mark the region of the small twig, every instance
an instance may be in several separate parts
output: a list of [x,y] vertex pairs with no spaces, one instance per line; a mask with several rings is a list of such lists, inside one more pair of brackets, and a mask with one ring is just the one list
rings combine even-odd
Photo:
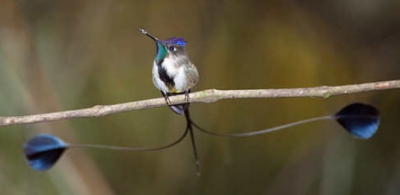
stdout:
[[[224,99],[255,98],[268,98],[291,97],[320,97],[327,98],[334,95],[359,93],[362,92],[395,89],[400,88],[400,80],[393,80],[391,81],[387,81],[359,84],[336,86],[324,86],[308,88],[276,89],[239,90],[219,90],[213,89],[196,92],[190,94],[190,102],[202,102],[209,103]],[[33,115],[20,116],[0,117],[0,126],[14,125],[19,124],[27,124],[53,121],[65,119],[92,117],[98,117],[118,113],[156,107],[165,106],[165,98],[158,98],[111,105],[99,105],[89,108],[56,112]],[[170,96],[171,104],[180,104],[186,102],[185,95]]]

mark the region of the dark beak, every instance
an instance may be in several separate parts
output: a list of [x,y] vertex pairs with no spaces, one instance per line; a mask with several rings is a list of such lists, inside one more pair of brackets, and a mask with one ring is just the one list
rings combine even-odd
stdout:
[[159,39],[149,33],[145,30],[143,29],[139,29],[139,30],[142,34],[146,35],[156,42],[159,42]]

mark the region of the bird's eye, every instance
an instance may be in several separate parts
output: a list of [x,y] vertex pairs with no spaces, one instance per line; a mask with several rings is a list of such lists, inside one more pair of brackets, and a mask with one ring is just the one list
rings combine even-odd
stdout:
[[178,49],[174,46],[169,46],[169,48],[168,49],[172,52],[174,52]]

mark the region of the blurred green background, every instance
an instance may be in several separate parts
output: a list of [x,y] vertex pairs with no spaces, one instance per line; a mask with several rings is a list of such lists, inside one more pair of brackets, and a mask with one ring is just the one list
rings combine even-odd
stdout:
[[[297,1],[293,0],[247,1],[234,0],[200,1],[133,1],[89,0],[85,1],[35,0],[0,0],[0,103],[2,116],[24,115],[89,107],[99,104],[112,104],[161,97],[151,81],[151,70],[155,52],[155,44],[137,31],[141,27],[162,39],[180,35],[187,40],[189,55],[199,70],[200,81],[193,91],[209,89],[246,89],[310,87],[324,85],[338,85],[396,79],[400,78],[400,0],[377,0]],[[338,194],[400,194],[400,144],[399,140],[400,90],[392,90],[337,96],[326,99],[307,98],[227,100],[210,104],[196,103],[191,106],[192,117],[198,123],[209,130],[221,132],[248,132],[316,116],[334,113],[348,103],[359,101],[373,104],[381,109],[382,119],[381,128],[371,140],[355,140],[333,122],[318,122],[260,136],[234,139],[213,137],[196,132],[202,167],[202,177],[196,177],[192,151],[189,139],[168,150],[143,153],[77,149],[68,151],[50,172],[37,172],[30,169],[24,159],[21,148],[24,141],[38,133],[52,133],[71,143],[91,143],[113,145],[153,147],[169,143],[181,134],[185,126],[185,120],[165,107],[137,111],[98,118],[79,119],[39,124],[2,127],[0,131],[0,194],[209,194],[288,194],[292,195],[315,194],[331,195]]]

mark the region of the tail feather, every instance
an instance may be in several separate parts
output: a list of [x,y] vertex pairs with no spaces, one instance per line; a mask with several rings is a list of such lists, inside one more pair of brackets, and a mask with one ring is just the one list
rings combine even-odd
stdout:
[[201,170],[200,163],[198,155],[197,150],[195,139],[192,125],[192,121],[190,117],[188,106],[190,104],[187,104],[187,108],[184,111],[185,116],[187,124],[186,130],[188,130],[190,134],[191,141],[194,154],[195,162],[197,173],[198,176],[202,175],[201,174]]
[[195,163],[197,174],[199,176],[201,175],[201,171],[199,158],[198,156],[196,144],[194,135],[192,123],[193,123],[190,117],[189,111],[189,107],[190,103],[179,104],[175,105],[169,105],[169,96],[184,94],[188,95],[189,92],[190,94],[190,90],[187,91],[183,93],[164,93],[162,90],[161,93],[165,99],[170,108],[176,113],[180,115],[185,115],[186,122],[187,124],[186,129],[186,133],[187,131],[190,133],[190,137],[193,150],[194,153]]
[[177,105],[171,105],[169,106],[173,112],[174,111],[176,114],[183,115],[185,114],[185,110],[189,109],[188,108],[188,104],[179,104]]

